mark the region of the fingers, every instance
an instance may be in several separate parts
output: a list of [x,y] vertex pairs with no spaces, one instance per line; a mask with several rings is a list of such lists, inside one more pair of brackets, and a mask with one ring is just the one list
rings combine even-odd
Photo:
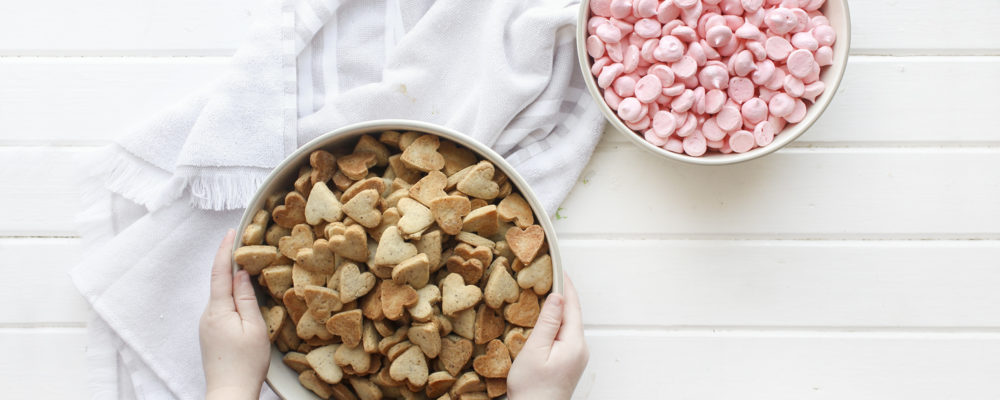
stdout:
[[558,333],[563,319],[564,300],[562,295],[554,293],[548,296],[544,304],[534,327],[525,344],[525,348],[528,348],[531,353],[539,352],[547,356]]
[[236,310],[244,322],[262,323],[263,319],[259,307],[253,288],[251,284],[249,274],[243,270],[238,271],[234,280],[234,298]]
[[230,311],[234,310],[233,296],[231,255],[235,234],[234,230],[230,229],[220,245],[214,261],[211,273],[211,280],[209,304],[209,308],[218,311]]
[[574,285],[568,275],[564,273],[564,290],[565,302],[563,320],[563,326],[558,335],[558,340],[573,340],[582,341],[583,335],[583,326],[581,309],[577,292]]

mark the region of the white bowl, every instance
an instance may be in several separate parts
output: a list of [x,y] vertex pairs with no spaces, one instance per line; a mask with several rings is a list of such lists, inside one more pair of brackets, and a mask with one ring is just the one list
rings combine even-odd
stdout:
[[833,47],[833,64],[823,68],[820,79],[825,85],[825,90],[808,109],[805,117],[801,122],[787,125],[783,130],[776,134],[772,143],[744,153],[732,153],[728,154],[712,153],[697,157],[671,152],[653,145],[627,126],[606,103],[591,71],[592,61],[586,50],[587,24],[591,14],[589,0],[581,0],[576,36],[578,59],[588,90],[594,99],[598,102],[605,117],[617,130],[625,135],[629,140],[642,148],[667,158],[695,164],[708,165],[722,165],[743,162],[769,154],[781,148],[796,139],[815,123],[828,106],[838,89],[846,69],[851,37],[849,8],[846,0],[827,0],[821,10],[829,20],[832,28],[836,31],[837,40]]
[[[251,221],[253,216],[258,210],[263,209],[267,196],[276,192],[292,188],[294,180],[298,177],[298,168],[303,165],[308,165],[310,153],[321,148],[329,150],[353,145],[360,136],[389,130],[402,131],[413,131],[431,134],[450,140],[471,150],[483,159],[490,161],[501,171],[507,175],[513,186],[527,200],[535,214],[537,222],[543,229],[546,236],[546,241],[553,266],[553,293],[563,293],[563,275],[560,255],[554,228],[543,207],[527,183],[505,159],[488,147],[454,130],[428,123],[406,120],[378,120],[349,125],[324,134],[304,145],[290,155],[269,174],[260,187],[245,211],[237,231],[237,239]],[[272,345],[271,358],[266,382],[282,399],[320,399],[315,394],[301,385],[298,380],[298,374],[282,362],[283,353]],[[262,304],[267,295],[258,289],[257,295]],[[234,274],[239,268],[234,261]]]

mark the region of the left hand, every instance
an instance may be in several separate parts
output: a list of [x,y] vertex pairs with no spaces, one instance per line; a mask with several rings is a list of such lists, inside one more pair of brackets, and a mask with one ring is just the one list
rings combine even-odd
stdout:
[[234,277],[232,271],[231,255],[235,234],[234,230],[229,230],[216,255],[211,274],[211,285],[209,302],[201,318],[199,328],[202,359],[206,381],[206,399],[258,399],[268,368],[270,344],[265,326],[248,273],[240,269]]

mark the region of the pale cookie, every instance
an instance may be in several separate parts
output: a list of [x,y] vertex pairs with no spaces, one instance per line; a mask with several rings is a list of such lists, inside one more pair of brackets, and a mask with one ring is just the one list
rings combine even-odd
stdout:
[[293,227],[289,236],[282,237],[279,241],[278,248],[282,255],[291,259],[296,257],[300,249],[312,246],[314,242],[314,233],[310,226],[306,224],[299,224]]
[[384,281],[382,288],[381,298],[383,314],[391,320],[400,320],[405,314],[405,308],[412,306],[418,302],[418,294],[410,285],[397,283],[392,281]]
[[236,263],[239,265],[251,275],[257,275],[266,267],[270,265],[278,256],[278,250],[273,246],[257,245],[251,246],[243,246],[235,250],[233,257]]
[[474,285],[466,285],[461,275],[451,273],[441,282],[442,296],[442,309],[445,315],[453,316],[458,312],[472,308],[481,299],[482,295],[480,288]]
[[544,254],[529,265],[517,273],[517,281],[520,287],[524,289],[533,288],[534,292],[539,295],[543,295],[551,289],[553,281],[552,259],[548,254]]
[[436,199],[447,195],[444,189],[447,184],[447,176],[439,171],[432,171],[408,188],[408,192],[409,196],[426,206],[430,207],[431,202]]
[[404,341],[406,337],[408,329],[408,326],[404,325],[395,330],[391,335],[387,335],[379,342],[378,347],[379,352],[383,354],[388,354],[389,349]]
[[380,166],[384,166],[388,165],[388,157],[390,156],[390,152],[388,148],[373,137],[369,135],[365,135],[360,138],[355,146],[353,153],[372,153],[375,157],[376,162],[375,165]]
[[267,228],[265,235],[265,243],[274,246],[278,246],[281,238],[287,236],[291,234],[291,230],[280,226],[275,224]]
[[316,371],[308,370],[300,373],[298,378],[301,385],[313,392],[322,399],[329,399],[333,395],[330,385],[320,379]]
[[250,224],[248,224],[243,233],[241,239],[241,243],[244,245],[260,245],[264,243],[264,236],[270,216],[268,212],[264,210],[259,210],[254,216]]
[[454,317],[450,317],[449,321],[452,325],[453,333],[470,340],[474,339],[474,333],[476,312],[474,308],[470,308],[459,312]]
[[437,152],[441,153],[445,160],[444,169],[445,174],[449,176],[467,167],[475,164],[477,160],[475,153],[448,140],[442,140]]
[[359,224],[367,228],[373,228],[379,225],[381,218],[381,213],[376,207],[380,197],[379,192],[373,189],[368,189],[359,193],[344,204],[343,209],[344,213]]
[[280,306],[276,306],[272,307],[259,307],[266,326],[268,338],[272,343],[276,340],[286,321],[286,311],[284,307]]
[[379,136],[379,141],[385,145],[399,149],[399,144],[401,133],[397,131],[383,131]]
[[408,167],[425,172],[440,170],[445,166],[445,159],[437,150],[440,145],[440,142],[437,136],[429,135],[423,135],[414,140],[412,143],[406,146],[400,158]]
[[319,286],[324,286],[331,275],[318,271],[306,268],[297,264],[293,264],[292,271],[293,289],[299,291],[303,288],[310,285]]
[[471,358],[473,351],[473,343],[469,340],[452,335],[442,337],[441,346],[441,350],[438,358],[444,370],[453,376],[457,376],[468,362]]
[[497,197],[499,193],[499,185],[492,180],[494,173],[494,168],[493,164],[487,161],[480,161],[457,183],[456,188],[460,191],[470,196],[486,200],[491,200]]
[[407,131],[402,133],[400,137],[399,148],[404,151],[409,147],[409,145],[416,141],[416,139],[425,135],[418,132],[411,131]]
[[412,346],[399,356],[391,363],[389,372],[391,378],[399,381],[404,381],[411,385],[418,386],[422,386],[427,383],[428,373],[428,366],[422,350],[416,346]]
[[412,235],[421,232],[429,227],[435,221],[434,217],[429,209],[415,200],[408,198],[401,198],[396,206],[400,213],[401,217],[397,224],[401,233],[405,235]]
[[416,303],[407,309],[411,316],[414,320],[424,322],[429,320],[433,317],[434,313],[433,305],[437,303],[441,300],[441,296],[440,289],[434,285],[428,285],[417,290],[418,299]]
[[340,337],[344,344],[351,347],[355,347],[360,343],[362,335],[363,319],[361,310],[355,308],[354,310],[346,311],[335,314],[326,321],[326,329],[332,334]]
[[276,299],[281,299],[284,295],[285,291],[292,287],[292,267],[289,265],[279,265],[277,266],[270,266],[263,269],[261,275],[270,294]]
[[343,192],[340,199],[341,202],[347,202],[361,192],[369,189],[376,190],[380,195],[385,192],[386,187],[385,182],[382,178],[374,177],[361,180],[354,183]]
[[469,245],[475,247],[483,246],[494,250],[496,246],[496,242],[486,238],[478,235],[474,233],[468,232],[463,231],[458,233],[455,238],[458,241]]
[[335,255],[326,239],[317,239],[312,246],[300,249],[296,254],[295,261],[298,265],[313,271],[319,272],[327,276],[333,273],[335,269]]
[[430,203],[430,210],[435,220],[443,232],[454,235],[460,232],[463,226],[463,217],[470,213],[471,207],[469,199],[463,196],[447,196],[437,198]]
[[313,187],[307,200],[304,213],[307,224],[316,225],[323,221],[332,222],[340,221],[343,216],[341,209],[342,205],[335,194],[330,190],[324,182],[317,182]]
[[453,174],[449,175],[447,185],[445,190],[450,191],[456,188],[457,184],[465,178],[477,165],[470,165]]
[[412,341],[404,340],[391,347],[387,350],[385,355],[389,362],[393,361],[411,347],[413,347]]
[[455,383],[453,385],[449,392],[453,399],[459,399],[461,395],[479,392],[485,390],[485,385],[480,376],[475,371],[469,371],[459,376]]
[[441,231],[437,230],[432,230],[432,231],[424,233],[421,237],[415,244],[416,247],[419,253],[425,254],[428,258],[429,270],[432,272],[436,271],[442,264],[442,238]]
[[507,305],[504,309],[504,316],[507,321],[515,325],[526,327],[533,327],[538,317],[540,311],[540,307],[538,299],[534,292],[529,290],[523,290],[520,294],[517,302]]
[[519,228],[511,228],[506,233],[506,241],[511,250],[522,263],[529,264],[534,260],[545,242],[544,230],[539,225],[532,225],[522,230]]
[[519,293],[519,286],[516,281],[507,270],[507,260],[502,257],[498,257],[494,262],[491,268],[484,291],[484,301],[490,307],[495,308],[499,308],[506,302],[511,303],[517,300]]
[[478,306],[476,317],[474,335],[474,340],[476,344],[483,344],[502,335],[505,327],[504,317],[496,310],[484,304]]
[[371,272],[367,272],[361,273],[357,265],[351,263],[347,263],[340,267],[340,274],[339,291],[342,303],[347,303],[353,301],[369,292],[375,286],[376,278]]
[[302,296],[306,303],[307,311],[311,313],[316,320],[325,321],[331,316],[333,312],[337,312],[343,308],[343,304],[337,291],[323,286],[307,286],[302,289]]
[[484,207],[485,207],[490,204],[486,200],[476,198],[471,200],[471,209],[474,210]]
[[534,223],[534,216],[529,204],[520,194],[512,193],[504,198],[499,204],[497,208],[500,219],[508,222],[513,221],[520,228],[526,228]]
[[397,189],[399,190],[392,191],[389,195],[385,197],[384,202],[385,200],[386,207],[396,207],[400,199],[409,197],[409,193],[407,189]]
[[377,344],[381,338],[370,320],[364,320],[362,331],[362,347],[364,348],[365,352],[373,354],[378,352]]
[[365,262],[369,258],[368,249],[367,236],[363,228],[359,225],[352,225],[351,227],[345,228],[342,234],[331,236],[329,241],[329,245],[333,252],[342,257],[355,261]]
[[343,377],[343,372],[340,366],[337,365],[334,360],[334,355],[340,345],[333,344],[320,347],[314,349],[307,354],[306,358],[313,370],[315,370],[318,377],[325,382],[331,384],[336,384],[340,382]]
[[374,261],[375,265],[391,266],[399,263],[409,258],[414,256],[418,253],[416,246],[405,241],[402,237],[397,227],[390,227],[383,232],[375,254]]
[[348,178],[352,180],[357,180],[364,179],[368,174],[368,168],[374,166],[376,162],[375,154],[369,153],[354,153],[337,159],[337,163],[340,172],[341,172]]
[[390,168],[395,172],[397,178],[412,184],[418,181],[422,176],[420,171],[409,167],[401,160],[401,156],[397,154],[389,157]]
[[438,327],[435,323],[422,323],[412,325],[408,331],[407,336],[411,343],[419,347],[428,358],[437,358],[441,350],[441,339]]
[[429,259],[426,254],[420,253],[415,256],[405,260],[393,267],[392,276],[392,280],[399,284],[408,284],[414,288],[418,289],[426,286],[429,280]]
[[307,341],[314,338],[318,338],[320,340],[329,340],[333,337],[324,325],[325,321],[320,321],[314,318],[311,312],[304,312],[301,316],[296,326],[296,332],[300,338]]
[[446,371],[437,371],[430,374],[428,378],[426,389],[426,393],[428,397],[433,399],[446,394],[449,388],[453,385],[456,380],[455,377]]
[[284,204],[275,207],[272,213],[272,218],[276,224],[289,229],[293,228],[295,225],[305,223],[305,210],[306,202],[304,197],[298,192],[293,191],[286,195]]
[[489,342],[487,346],[486,354],[476,357],[473,363],[474,370],[483,377],[490,378],[506,378],[512,363],[507,347],[499,340],[494,339]]
[[339,346],[334,354],[334,362],[339,366],[343,368],[349,368],[356,372],[360,371],[362,372],[370,370],[372,358],[362,347],[357,345],[352,346],[345,343]]
[[474,209],[467,215],[463,218],[462,230],[465,231],[475,232],[482,236],[490,237],[497,233],[499,227],[499,223],[496,205],[489,205]]

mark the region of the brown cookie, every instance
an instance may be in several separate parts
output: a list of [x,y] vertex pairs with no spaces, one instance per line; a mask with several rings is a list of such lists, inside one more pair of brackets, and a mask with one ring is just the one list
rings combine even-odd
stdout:
[[473,344],[471,340],[452,335],[442,338],[441,344],[441,350],[438,358],[444,370],[453,376],[457,376],[469,361],[473,352]]

